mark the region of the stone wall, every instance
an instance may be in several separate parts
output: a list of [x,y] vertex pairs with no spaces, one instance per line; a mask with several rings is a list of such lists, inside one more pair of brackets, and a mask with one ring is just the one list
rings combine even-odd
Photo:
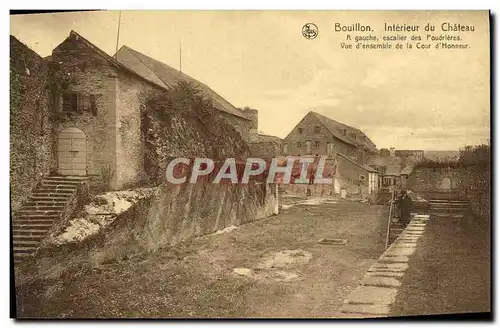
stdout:
[[52,135],[53,126],[50,100],[49,73],[48,67],[41,57],[11,35],[10,40],[10,181],[12,210],[16,210],[31,192],[38,182],[45,176],[49,175],[54,166],[54,141]]
[[[457,191],[460,187],[461,180],[463,176],[463,170],[459,168],[435,168],[417,167],[412,175],[410,175],[408,181],[408,187],[413,191],[423,194],[430,192],[449,191]],[[448,182],[444,179],[449,179],[449,188],[447,188]]]
[[[417,167],[414,173],[410,175],[408,182],[410,189],[425,197],[433,197],[438,198],[437,193],[444,193],[448,192],[452,197],[469,200],[473,211],[478,215],[484,218],[489,218],[491,210],[491,184],[490,167],[487,165],[475,165],[463,166],[457,165],[453,168],[427,168]],[[445,189],[448,183],[445,179],[450,179],[450,189]]]
[[250,130],[252,126],[252,122],[251,120],[239,117],[222,111],[218,111],[221,118],[234,127],[241,135],[243,139],[243,140],[248,141],[249,139]]
[[281,144],[271,141],[265,142],[249,142],[250,153],[252,157],[263,158],[272,158],[277,157],[282,155],[282,149]]
[[163,246],[174,244],[192,237],[204,235],[231,226],[245,223],[272,215],[276,201],[274,194],[274,185],[258,184],[252,183],[244,185],[222,184],[205,184],[185,184],[179,185],[165,184],[160,196],[150,209],[147,215],[147,220],[140,240],[143,240],[147,249],[156,249]]
[[[116,158],[115,107],[117,84],[117,71],[103,58],[81,43],[74,36],[67,39],[53,50],[51,58],[53,72],[54,88],[57,93],[55,101],[55,109],[58,123],[56,137],[64,128],[75,127],[83,131],[87,137],[87,173],[91,176],[101,177],[103,170],[109,169],[113,173],[116,169]],[[81,112],[63,112],[62,94],[68,91],[77,92],[81,100]],[[92,111],[90,101],[92,96],[95,100],[96,110]]]
[[141,130],[141,107],[145,105],[146,94],[154,88],[150,85],[127,74],[121,73],[120,72],[117,85],[116,112],[116,168],[117,166],[116,188],[120,189],[127,186],[137,184],[144,180],[144,170],[143,163],[144,151],[142,143]]
[[459,192],[460,196],[470,201],[472,209],[479,217],[490,219],[491,217],[491,169],[489,165],[472,165],[463,169],[463,173],[461,185]]

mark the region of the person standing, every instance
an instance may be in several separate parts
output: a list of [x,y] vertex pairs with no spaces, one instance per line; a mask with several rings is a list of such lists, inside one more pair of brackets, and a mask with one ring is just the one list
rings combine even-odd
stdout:
[[401,219],[402,223],[406,225],[409,223],[410,219],[410,212],[412,203],[411,199],[406,191],[403,191],[401,199]]

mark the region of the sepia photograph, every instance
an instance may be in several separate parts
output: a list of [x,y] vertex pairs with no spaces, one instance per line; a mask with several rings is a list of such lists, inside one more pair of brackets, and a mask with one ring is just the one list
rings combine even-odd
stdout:
[[492,14],[485,10],[88,10],[55,12],[11,12],[9,48],[10,148],[10,201],[11,317],[21,319],[318,319],[368,320],[407,319],[492,320],[491,259],[491,124]]

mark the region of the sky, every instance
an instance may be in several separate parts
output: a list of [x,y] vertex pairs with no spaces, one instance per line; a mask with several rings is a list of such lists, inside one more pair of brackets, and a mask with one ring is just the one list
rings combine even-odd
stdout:
[[[396,11],[390,12],[360,11],[122,11],[118,47],[126,45],[178,69],[182,56],[182,71],[205,83],[237,107],[248,106],[259,110],[259,131],[284,138],[309,111],[315,111],[338,121],[362,129],[379,148],[439,150],[457,149],[467,144],[484,144],[490,133],[490,71],[488,11],[466,12]],[[112,56],[117,48],[118,11],[93,12],[19,15],[11,16],[11,34],[42,56],[46,56],[74,30]],[[469,49],[437,50],[433,49],[371,50],[342,49],[340,43],[346,42],[346,35],[357,36],[418,35],[425,39],[427,32],[422,31],[427,22],[436,26],[435,36],[446,34],[462,37]],[[384,23],[420,25],[420,32],[384,32]],[[358,23],[372,27],[372,32],[338,32],[334,30],[335,23],[348,26]],[[443,22],[474,26],[474,32],[441,32],[440,27]],[[311,41],[301,35],[303,25],[312,22],[318,26],[319,36]]]

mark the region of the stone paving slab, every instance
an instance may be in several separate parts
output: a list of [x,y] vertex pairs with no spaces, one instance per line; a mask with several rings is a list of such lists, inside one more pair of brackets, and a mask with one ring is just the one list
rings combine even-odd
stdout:
[[361,282],[361,285],[369,286],[386,287],[397,287],[401,286],[401,282],[395,278],[393,277],[381,277],[366,275]]
[[379,259],[379,263],[406,263],[409,261],[409,257],[407,256],[401,256],[385,257],[385,256]]
[[372,269],[406,269],[408,268],[408,264],[406,263],[378,263],[374,264],[369,270]]
[[417,243],[416,242],[412,242],[406,241],[405,242],[395,243],[391,246],[391,250],[393,248],[411,248],[416,247]]
[[366,317],[362,314],[367,315],[365,314],[372,315],[386,315],[390,313],[390,306],[388,305],[378,305],[356,304],[347,304],[342,307],[342,312],[348,314],[356,314],[361,316],[359,317]]
[[416,247],[396,248],[392,248],[392,247],[383,255],[388,256],[409,256],[413,254],[415,252],[416,248]]
[[368,273],[366,275],[370,276],[383,277],[388,277],[401,278],[404,276],[404,272],[383,272],[377,271],[379,272],[366,272]]
[[401,236],[406,237],[419,236],[423,235],[424,232],[422,231],[404,231],[401,235]]
[[415,232],[413,231],[421,232],[425,231],[425,228],[423,227],[407,227],[406,230],[408,232]]
[[371,286],[361,286],[352,291],[348,296],[345,302],[348,304],[366,304],[385,305],[389,305],[394,303],[397,292],[396,288],[377,287]]
[[416,241],[421,237],[419,236],[410,236],[412,237],[406,236],[400,236],[395,240],[398,241],[404,240],[407,241]]

